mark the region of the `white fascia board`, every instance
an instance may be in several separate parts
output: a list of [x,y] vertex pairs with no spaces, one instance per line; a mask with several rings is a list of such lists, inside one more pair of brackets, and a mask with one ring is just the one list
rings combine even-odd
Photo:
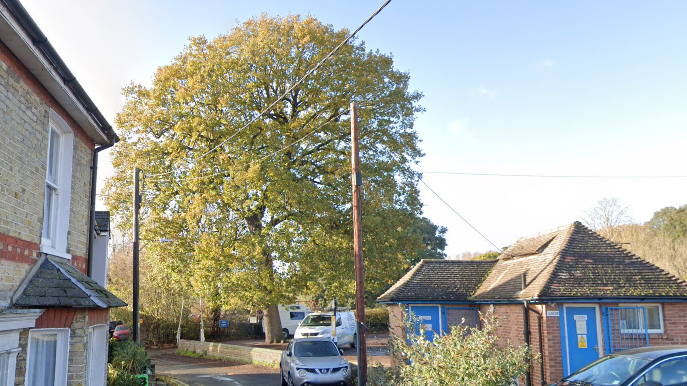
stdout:
[[42,309],[8,309],[0,311],[0,331],[20,330],[35,327],[35,320],[42,315],[43,311]]
[[0,39],[39,81],[68,113],[95,142],[101,144],[108,144],[108,138],[100,129],[91,116],[69,89],[47,59],[34,45],[18,23],[12,17],[4,6],[0,5]]

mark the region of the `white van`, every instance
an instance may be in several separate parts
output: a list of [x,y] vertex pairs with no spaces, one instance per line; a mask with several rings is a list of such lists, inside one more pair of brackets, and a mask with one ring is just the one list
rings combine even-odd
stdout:
[[294,338],[313,337],[326,337],[331,338],[340,346],[349,345],[355,348],[357,336],[356,321],[354,312],[350,311],[345,311],[336,313],[336,333],[334,337],[332,336],[331,321],[334,312],[322,313],[324,312],[311,313],[306,316],[294,333]]
[[293,304],[291,305],[279,305],[278,307],[282,328],[283,335],[285,339],[290,335],[294,334],[300,323],[306,316],[313,311],[308,306],[300,304]]

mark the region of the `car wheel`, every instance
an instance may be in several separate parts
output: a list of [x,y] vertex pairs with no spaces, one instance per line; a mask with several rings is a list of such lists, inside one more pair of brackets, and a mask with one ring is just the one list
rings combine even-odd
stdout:
[[289,373],[288,378],[288,386],[294,386],[294,383],[291,373]]
[[289,330],[285,328],[282,329],[283,337],[285,339],[287,339],[289,335]]
[[353,339],[350,345],[351,348],[356,348],[357,340],[357,334],[354,334],[353,337]]

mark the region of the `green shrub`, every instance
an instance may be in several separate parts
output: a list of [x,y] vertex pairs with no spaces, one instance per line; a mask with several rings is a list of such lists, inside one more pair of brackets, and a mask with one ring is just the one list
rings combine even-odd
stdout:
[[514,379],[525,374],[532,360],[538,360],[538,356],[533,356],[529,348],[524,346],[514,347],[509,344],[499,344],[495,331],[498,324],[492,313],[481,315],[482,328],[452,327],[451,333],[442,336],[436,335],[433,341],[428,340],[423,329],[415,333],[416,318],[410,317],[407,324],[408,340],[395,337],[391,338],[391,352],[399,356],[402,364],[396,368],[386,369],[379,366],[368,372],[368,386],[392,384],[405,384],[441,386],[446,385],[504,386]]
[[376,308],[372,309],[365,309],[365,324],[368,328],[368,332],[373,333],[384,333],[389,331],[389,313],[388,308]]
[[110,386],[140,386],[140,381],[135,375],[131,374],[124,370],[113,368],[112,364],[108,364],[107,385]]
[[111,340],[110,347],[108,371],[108,385],[115,386],[128,386],[131,379],[135,379],[135,375],[141,374],[145,374],[149,361],[145,348],[141,345],[130,340],[122,341]]

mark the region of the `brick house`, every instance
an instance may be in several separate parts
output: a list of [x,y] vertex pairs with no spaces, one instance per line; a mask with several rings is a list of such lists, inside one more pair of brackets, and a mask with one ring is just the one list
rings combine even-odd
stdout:
[[104,385],[106,373],[109,308],[126,305],[88,276],[105,263],[106,255],[93,253],[95,232],[95,187],[98,152],[118,142],[117,136],[23,7],[17,0],[0,0],[0,386],[27,385]]
[[551,383],[608,353],[630,348],[647,346],[687,344],[687,283],[602,237],[578,222],[532,237],[519,240],[505,251],[494,261],[464,261],[422,260],[376,301],[390,305],[391,335],[403,336],[402,319],[408,310],[416,315],[430,338],[450,331],[450,326],[465,323],[471,326],[479,326],[478,312],[492,311],[499,319],[498,335],[503,340],[518,345],[526,342],[543,357],[541,363],[534,365],[524,381],[526,385]]

